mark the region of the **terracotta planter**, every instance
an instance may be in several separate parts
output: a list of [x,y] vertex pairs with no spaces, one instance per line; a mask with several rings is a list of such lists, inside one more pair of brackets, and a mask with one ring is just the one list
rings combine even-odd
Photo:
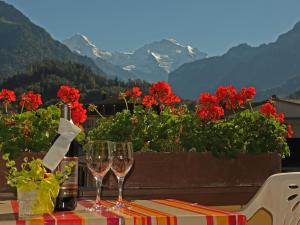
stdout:
[[[124,196],[130,199],[174,198],[211,205],[223,204],[244,204],[254,195],[257,190],[270,175],[281,172],[281,159],[279,155],[275,153],[267,153],[255,155],[243,154],[239,154],[236,158],[232,159],[217,158],[209,153],[183,152],[173,153],[146,152],[141,152],[134,155],[135,161],[134,166],[126,178]],[[111,171],[107,176],[103,192],[104,197],[111,198],[115,198],[117,194],[116,187],[116,180]],[[95,188],[83,188],[81,194],[84,196],[93,196]]]
[[238,186],[260,185],[271,175],[281,171],[281,157],[277,154],[260,154],[256,155],[244,154],[239,154],[235,159],[217,158],[209,153],[183,152],[173,153],[142,152],[144,153],[135,153],[135,160],[134,167],[128,177],[125,187],[132,188],[172,188],[215,187]]

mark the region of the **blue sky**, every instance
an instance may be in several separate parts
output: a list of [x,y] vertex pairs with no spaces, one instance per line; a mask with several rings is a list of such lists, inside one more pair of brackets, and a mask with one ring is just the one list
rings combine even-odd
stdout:
[[300,0],[189,0],[4,0],[12,4],[26,15],[34,22],[48,30],[55,39],[62,40],[76,33],[81,33],[87,36],[100,48],[107,50],[115,50],[126,51],[135,49],[149,42],[166,38],[174,38],[184,44],[189,44],[206,52],[211,56],[224,53],[231,47],[241,43],[247,43],[254,46],[264,43],[275,41],[278,35],[291,29],[296,22],[300,21]]

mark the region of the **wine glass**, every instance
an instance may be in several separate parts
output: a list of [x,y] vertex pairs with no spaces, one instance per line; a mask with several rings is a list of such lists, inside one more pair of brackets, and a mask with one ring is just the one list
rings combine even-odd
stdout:
[[105,209],[105,208],[101,203],[101,189],[103,177],[105,176],[111,167],[112,163],[112,149],[113,143],[108,141],[103,141],[97,140],[95,141],[90,141],[84,146],[86,151],[86,158],[87,166],[96,180],[96,184],[97,192],[96,199],[95,203],[93,207],[88,210],[92,211],[95,211]]
[[118,199],[114,208],[119,209],[125,208],[125,205],[123,201],[123,187],[124,179],[127,173],[128,173],[132,166],[134,161],[133,156],[133,147],[131,142],[116,142],[113,149],[112,150],[112,164],[111,168],[113,172],[117,178],[118,182],[118,188],[119,192]]

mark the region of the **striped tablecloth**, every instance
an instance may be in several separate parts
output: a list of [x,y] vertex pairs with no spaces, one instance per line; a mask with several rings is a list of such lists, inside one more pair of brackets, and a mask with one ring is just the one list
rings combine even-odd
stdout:
[[[196,204],[170,199],[166,199],[164,200],[138,200],[131,202],[126,202],[128,209],[113,211],[90,212],[86,209],[93,205],[93,201],[84,200],[80,200],[75,211],[65,212],[56,212],[52,214],[47,214],[30,218],[25,220],[19,219],[17,215],[18,211],[18,204],[16,200],[8,201],[0,201],[0,224],[3,225],[246,225],[246,220],[245,216],[238,213],[227,212]],[[112,201],[102,201],[103,205],[107,206],[111,206],[115,203]]]

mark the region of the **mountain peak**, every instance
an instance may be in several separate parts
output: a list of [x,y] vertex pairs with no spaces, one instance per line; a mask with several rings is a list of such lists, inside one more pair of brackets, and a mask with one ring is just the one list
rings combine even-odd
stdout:
[[63,41],[63,43],[67,45],[71,50],[77,52],[78,54],[87,56],[93,58],[100,58],[104,56],[105,55],[111,55],[111,53],[106,51],[103,51],[97,48],[97,46],[86,36],[82,34],[78,33]]
[[167,80],[167,74],[176,69],[184,63],[191,62],[206,57],[206,53],[201,53],[198,49],[194,48],[189,45],[185,46],[181,44],[173,38],[158,40],[160,41],[154,41],[145,45],[130,53],[118,52],[106,52],[97,48],[98,47],[84,35],[80,34],[76,34],[63,42],[65,44],[72,50],[82,55],[86,55],[96,60],[100,58],[112,64],[120,67],[124,70],[132,72],[138,77],[148,81]]
[[80,33],[76,33],[76,34],[65,40],[66,41],[72,41],[83,42],[87,44],[88,45],[93,46],[91,47],[96,47],[95,44],[92,43],[92,41],[90,41],[88,37]]

